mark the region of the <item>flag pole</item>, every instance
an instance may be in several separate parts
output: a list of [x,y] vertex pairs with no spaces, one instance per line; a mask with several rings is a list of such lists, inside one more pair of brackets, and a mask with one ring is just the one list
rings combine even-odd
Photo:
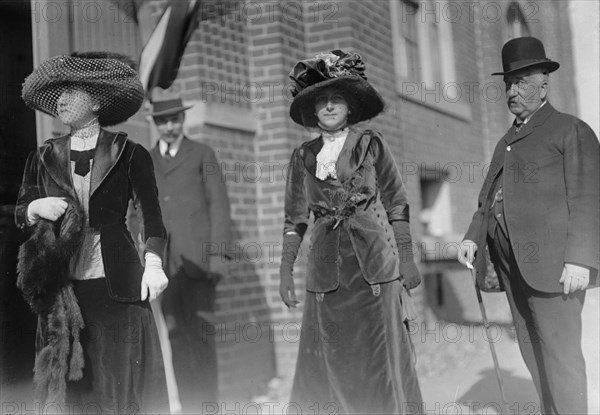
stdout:
[[466,264],[467,267],[470,271],[471,276],[473,280],[481,314],[486,332],[487,341],[489,345],[494,365],[495,371],[496,376],[499,387],[502,400],[505,408],[508,404],[507,400],[505,396],[504,387],[499,364],[496,352],[494,343],[490,341],[489,330],[490,324],[489,324],[485,307],[483,301],[480,288],[479,287],[475,275],[473,265],[467,261]]

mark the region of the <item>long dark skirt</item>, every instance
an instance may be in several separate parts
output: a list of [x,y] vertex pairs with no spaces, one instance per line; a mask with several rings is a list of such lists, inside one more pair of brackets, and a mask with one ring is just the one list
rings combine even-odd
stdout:
[[72,405],[75,413],[128,414],[169,414],[169,405],[164,368],[158,335],[149,301],[134,303],[122,303],[111,300],[108,295],[105,278],[91,280],[73,281],[73,288],[79,303],[85,325],[81,340],[85,361],[82,380],[67,384],[67,403]]
[[399,280],[380,285],[380,295],[374,295],[371,287],[365,281],[344,231],[340,246],[345,247],[340,254],[341,260],[340,285],[336,291],[324,294],[322,301],[317,300],[317,294],[307,292],[303,317],[298,359],[290,402],[290,413],[302,409],[302,413],[377,414],[410,414],[421,413],[422,400],[416,372],[414,351],[403,318],[401,295],[402,286]]

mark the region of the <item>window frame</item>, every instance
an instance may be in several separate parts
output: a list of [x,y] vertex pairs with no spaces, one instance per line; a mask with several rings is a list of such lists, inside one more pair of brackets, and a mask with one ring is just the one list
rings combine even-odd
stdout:
[[[433,18],[429,9],[423,19],[419,19],[423,2],[419,3],[413,0],[390,0],[390,15],[392,31],[392,41],[393,57],[396,91],[402,99],[427,107],[465,121],[472,121],[471,106],[465,101],[466,95],[457,80],[452,23],[440,17],[441,13],[436,12]],[[415,67],[420,70],[417,79],[411,79],[407,73],[408,65],[403,62],[407,59],[407,50],[402,32],[402,18],[405,14],[401,13],[405,3],[417,7],[415,14],[409,16],[414,19],[416,28],[418,56],[419,61]],[[436,48],[439,52],[439,63],[441,79],[436,80],[430,51]],[[444,97],[445,86],[456,82],[461,93],[460,97]],[[449,0],[427,0],[428,4],[434,4],[437,12],[441,4],[445,4]],[[430,37],[430,25],[436,25],[437,39],[433,40]],[[416,95],[407,92],[409,87],[414,89],[415,83],[420,94]],[[431,46],[435,40],[437,48]],[[440,99],[436,99],[439,94]]]

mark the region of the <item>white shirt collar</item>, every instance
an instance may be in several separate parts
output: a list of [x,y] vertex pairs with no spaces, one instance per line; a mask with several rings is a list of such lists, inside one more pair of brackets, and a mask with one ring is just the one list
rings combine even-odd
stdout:
[[547,102],[547,100],[543,100],[541,104],[534,112],[524,119],[522,123],[519,123],[517,118],[515,121],[516,125],[520,127],[521,126],[526,125],[535,113],[541,109]]
[[158,145],[159,143],[159,148],[160,154],[164,157],[167,150],[167,148],[169,152],[171,157],[174,157],[177,153],[178,151],[184,136],[182,133],[174,142],[169,145],[164,140],[160,139]]

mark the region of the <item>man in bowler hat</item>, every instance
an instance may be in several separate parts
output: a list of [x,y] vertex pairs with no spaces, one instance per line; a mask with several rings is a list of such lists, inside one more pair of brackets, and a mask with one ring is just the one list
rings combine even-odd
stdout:
[[174,372],[183,413],[201,413],[203,404],[218,402],[218,389],[217,355],[215,345],[214,308],[216,283],[227,273],[229,258],[224,254],[231,243],[230,205],[225,184],[218,161],[212,148],[205,144],[190,140],[183,133],[185,111],[192,107],[183,105],[181,99],[154,101],[152,116],[160,135],[158,143],[150,152],[154,164],[160,204],[168,237],[165,270],[170,279],[168,289],[162,294],[161,305],[170,339]]
[[[515,116],[514,123],[497,144],[488,173],[479,196],[478,207],[461,245],[459,262],[475,266],[479,288],[489,291],[505,290],[511,310],[521,353],[531,374],[540,399],[542,414],[587,414],[587,400],[585,364],[581,345],[582,327],[581,314],[587,288],[598,285],[599,251],[600,150],[597,138],[589,126],[576,117],[559,112],[548,102],[549,74],[559,68],[559,64],[547,58],[542,44],[537,38],[523,37],[507,41],[502,50],[503,71],[494,74],[504,78],[508,108]],[[496,281],[486,274],[486,245],[498,277]]]

